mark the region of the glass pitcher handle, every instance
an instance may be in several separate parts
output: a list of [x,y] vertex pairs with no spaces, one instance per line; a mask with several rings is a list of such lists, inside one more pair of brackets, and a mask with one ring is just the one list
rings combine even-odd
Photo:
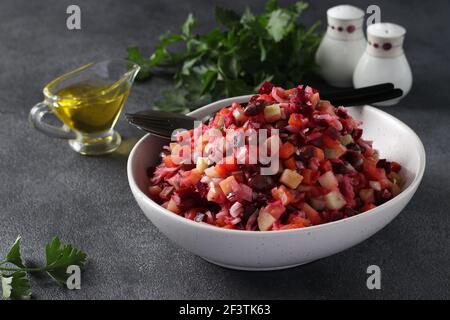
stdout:
[[51,108],[44,102],[40,102],[34,106],[31,110],[29,115],[29,119],[32,125],[38,130],[49,136],[62,139],[75,139],[76,137],[75,133],[63,125],[64,126],[58,127],[49,124],[44,121],[44,116],[51,112]]

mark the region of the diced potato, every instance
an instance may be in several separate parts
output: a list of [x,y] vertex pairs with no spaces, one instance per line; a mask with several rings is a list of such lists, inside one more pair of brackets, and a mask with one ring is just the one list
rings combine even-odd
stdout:
[[319,93],[315,93],[311,96],[310,100],[312,104],[312,107],[316,107],[317,105],[320,101],[320,97]]
[[326,208],[334,210],[338,210],[340,209],[346,205],[346,202],[344,196],[338,191],[333,191],[331,192],[330,192],[324,196]]
[[270,203],[264,208],[264,212],[265,211],[272,215],[275,219],[279,219],[286,209],[281,203],[281,201],[277,201],[275,202]]
[[321,186],[331,191],[334,190],[336,190],[338,187],[338,181],[332,171],[328,171],[322,175],[318,178],[318,180]]
[[217,171],[215,167],[214,166],[212,167],[206,168],[204,171],[205,175],[211,178],[216,178],[220,177],[220,175]]
[[240,107],[237,108],[232,112],[233,116],[237,121],[245,122],[248,118],[245,114],[243,109]]
[[326,159],[337,159],[341,157],[347,150],[341,143],[337,144],[331,148],[325,148],[324,151],[324,155]]
[[260,231],[269,231],[273,224],[276,220],[272,215],[264,210],[264,209],[265,208],[261,209],[257,219],[258,225]]
[[380,182],[376,181],[369,181],[369,184],[372,189],[379,191],[381,191],[381,186]]
[[181,209],[176,205],[175,201],[171,198],[168,203],[167,205],[167,209],[175,213],[179,214],[181,211]]
[[284,169],[284,170],[280,178],[280,182],[292,189],[296,189],[299,185],[301,182],[303,178],[297,171],[289,169]]
[[206,157],[198,157],[196,165],[196,169],[201,173],[203,173],[208,167],[208,158]]
[[267,122],[273,122],[277,121],[281,119],[281,112],[280,105],[278,104],[274,104],[272,105],[266,106],[264,109],[264,117]]
[[306,216],[311,222],[314,226],[315,225],[321,224],[322,220],[319,214],[315,209],[310,206],[305,202],[303,202],[300,206],[301,210],[302,210],[305,212]]
[[220,187],[216,185],[212,184],[209,185],[209,190],[207,194],[207,200],[210,201],[218,203],[222,203],[225,199],[225,196]]
[[175,142],[173,142],[169,144],[169,148],[171,152],[172,152],[174,148],[179,147],[179,144]]
[[229,176],[229,177],[223,180],[219,183],[219,185],[225,195],[229,194],[229,193],[233,192],[233,184],[238,184],[234,176]]
[[[266,139],[263,145],[263,149],[264,147],[266,151],[267,149],[267,154],[273,156],[279,153],[280,148],[282,144],[280,139],[278,135],[272,135]],[[274,147],[274,146],[278,145],[278,148]]]

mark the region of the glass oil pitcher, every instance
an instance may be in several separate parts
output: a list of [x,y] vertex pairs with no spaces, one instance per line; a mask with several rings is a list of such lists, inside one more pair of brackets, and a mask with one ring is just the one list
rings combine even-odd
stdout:
[[[67,139],[71,148],[82,155],[98,155],[110,153],[117,149],[122,141],[120,135],[113,129],[130,91],[133,82],[140,68],[139,66],[127,60],[113,59],[95,63],[91,63],[74,70],[57,78],[46,85],[43,91],[45,99],[33,107],[30,112],[29,118],[34,127],[40,131],[52,137]],[[52,113],[63,123],[61,127],[54,126],[45,121],[45,115]]]

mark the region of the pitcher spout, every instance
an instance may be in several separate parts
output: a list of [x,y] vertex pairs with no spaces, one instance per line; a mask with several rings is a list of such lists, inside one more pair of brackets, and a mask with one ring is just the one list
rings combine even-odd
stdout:
[[141,68],[138,64],[132,62],[127,60],[123,60],[125,61],[128,67],[128,71],[125,72],[123,76],[128,79],[127,80],[131,85],[134,81]]

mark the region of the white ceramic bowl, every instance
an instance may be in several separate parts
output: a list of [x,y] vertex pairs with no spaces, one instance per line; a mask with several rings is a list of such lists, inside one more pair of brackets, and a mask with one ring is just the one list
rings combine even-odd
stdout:
[[[228,230],[189,220],[179,216],[163,208],[149,198],[146,194],[148,183],[146,171],[149,166],[157,164],[164,140],[151,135],[146,135],[135,145],[128,159],[128,179],[133,194],[142,210],[155,226],[170,239],[187,250],[213,263],[229,268],[247,270],[270,270],[287,268],[303,264],[338,253],[367,239],[392,221],[408,203],[420,184],[425,169],[425,153],[423,145],[417,135],[406,125],[391,115],[370,106],[348,108],[350,114],[355,118],[363,121],[363,138],[374,141],[374,147],[379,150],[382,157],[399,162],[402,166],[402,174],[406,182],[404,189],[397,197],[367,212],[345,219],[321,225],[300,229],[261,232],[251,231]],[[242,96],[223,100],[210,104],[191,113],[190,115],[201,118],[235,102],[241,103],[249,100],[250,96]]]

